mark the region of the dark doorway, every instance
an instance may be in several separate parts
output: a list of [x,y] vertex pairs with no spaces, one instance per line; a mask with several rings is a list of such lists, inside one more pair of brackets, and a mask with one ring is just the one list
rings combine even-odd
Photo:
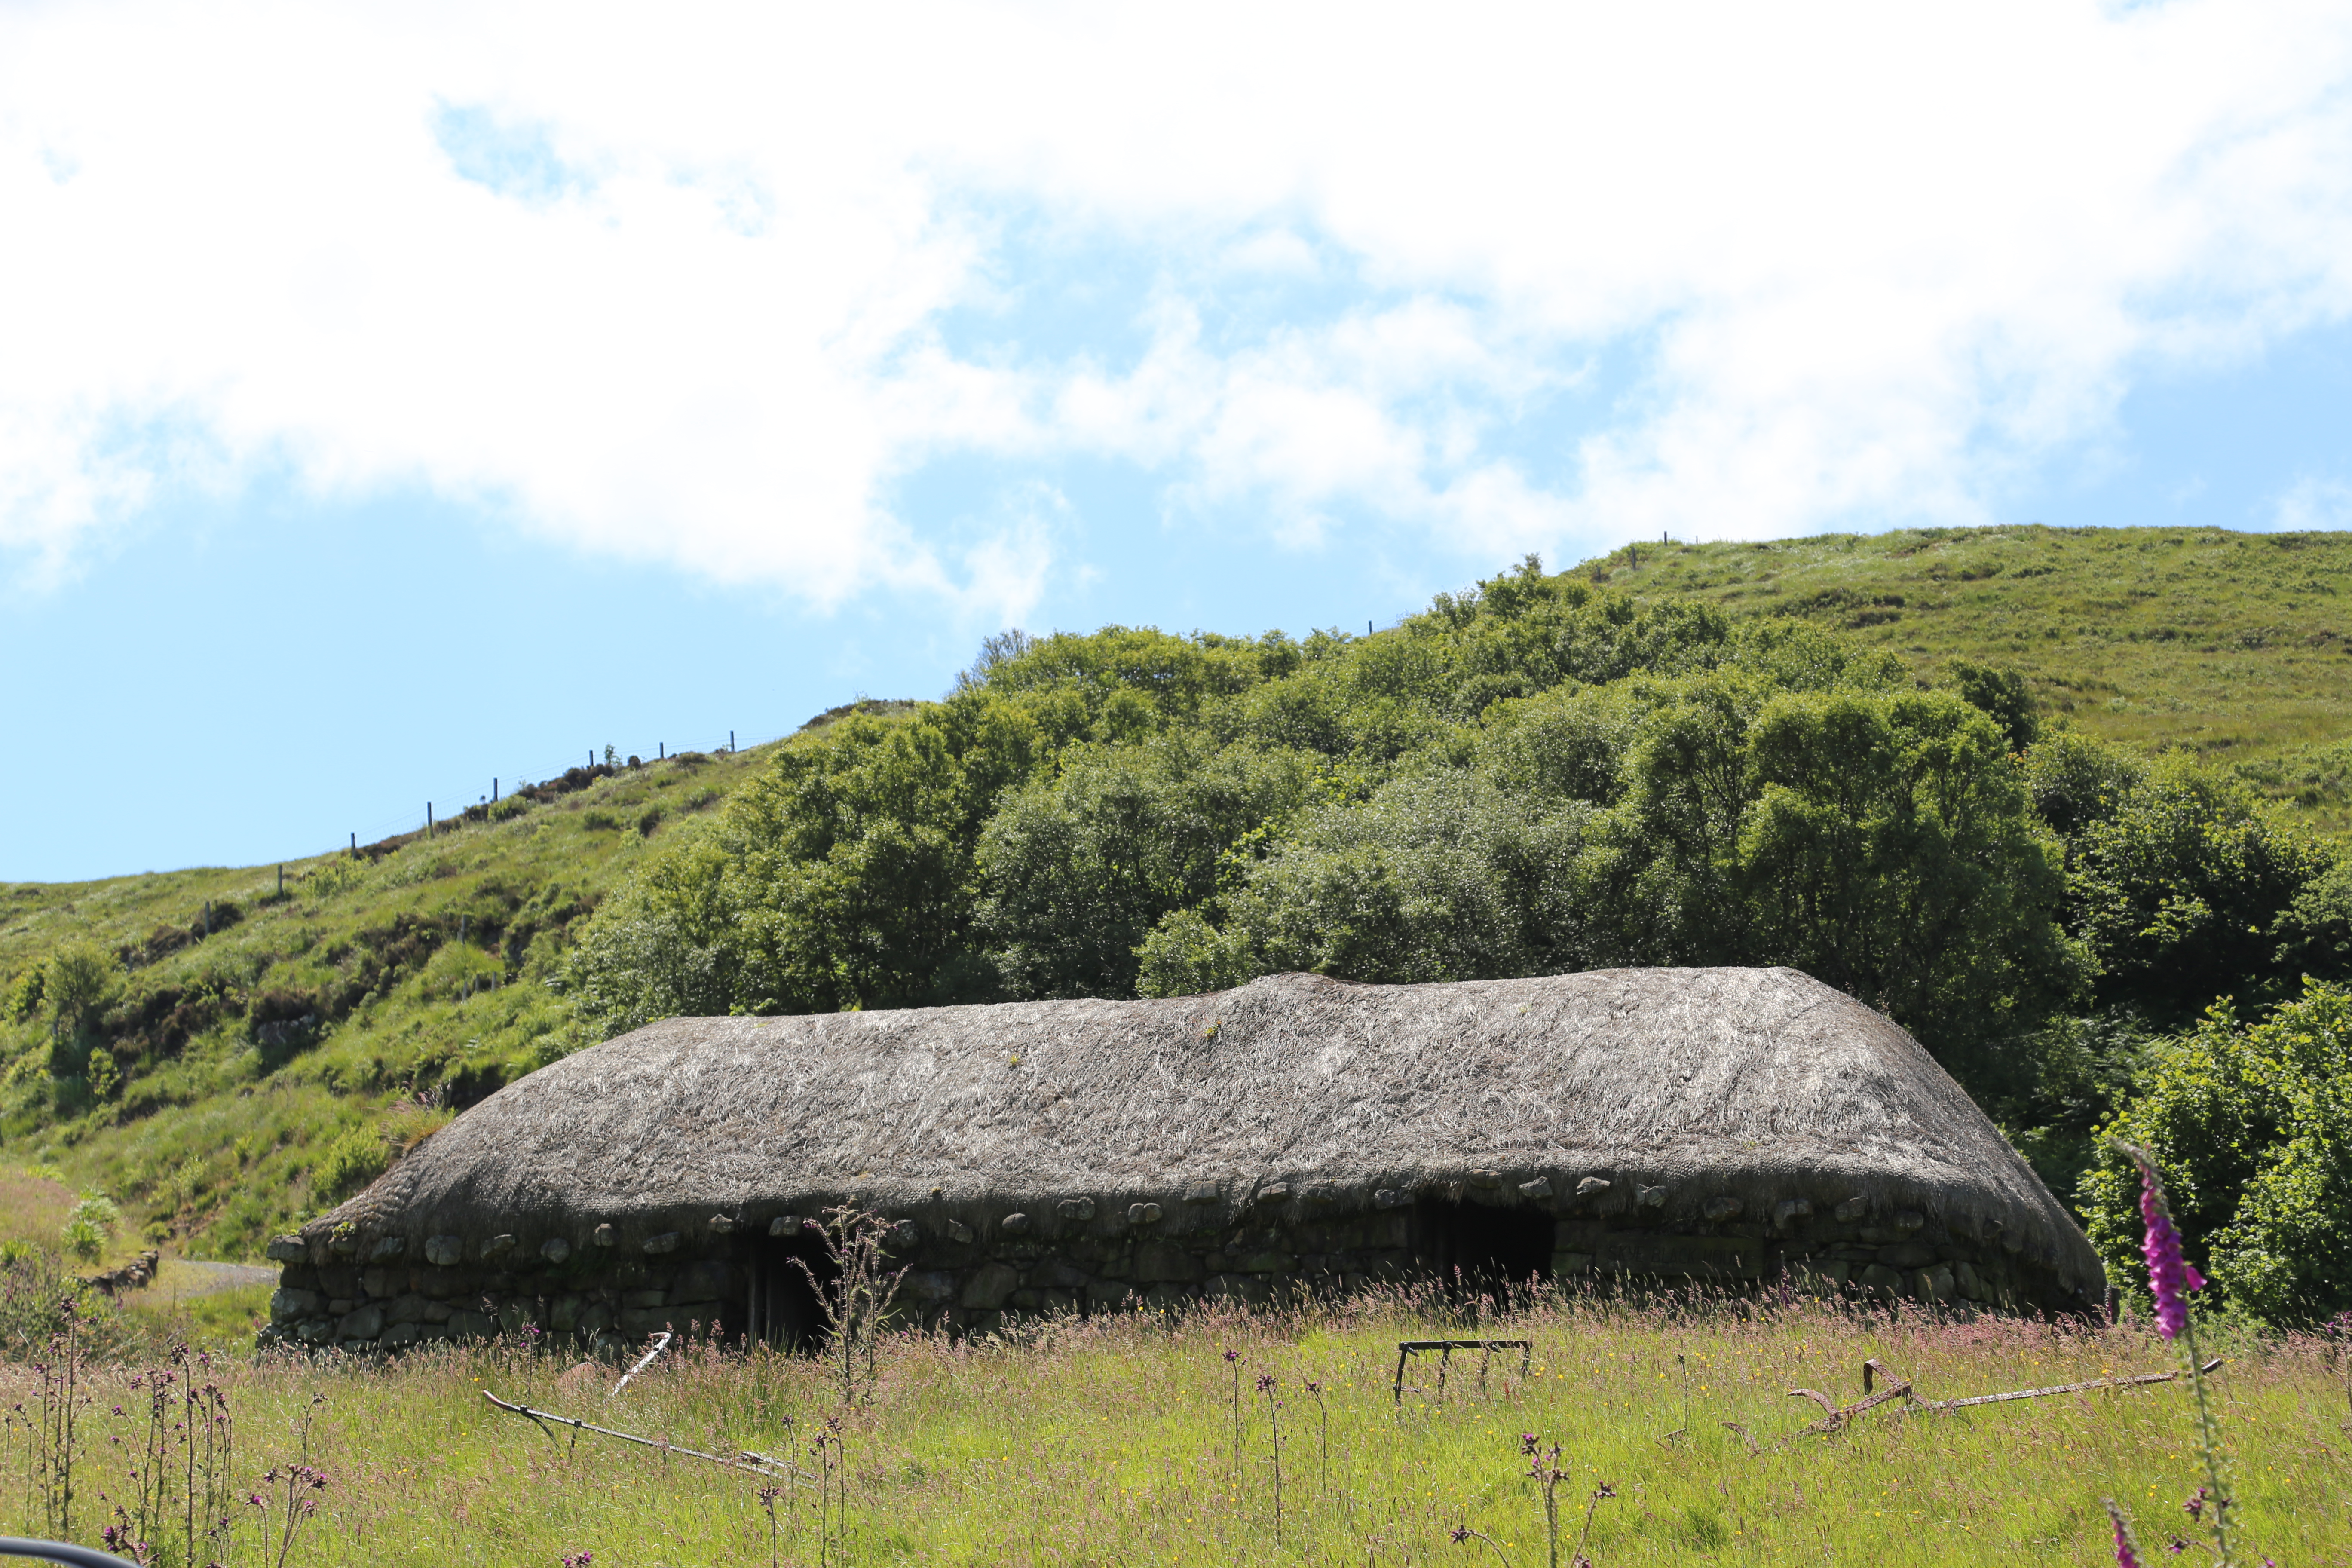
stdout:
[[749,1261],[749,1339],[789,1350],[816,1349],[825,1337],[825,1322],[820,1290],[829,1297],[840,1272],[817,1233],[804,1228],[792,1237],[754,1238]]
[[1415,1205],[1416,1250],[1423,1262],[1444,1281],[1449,1294],[1458,1300],[1489,1296],[1504,1299],[1506,1286],[1525,1287],[1531,1281],[1550,1279],[1554,1225],[1550,1215],[1535,1210],[1493,1207],[1470,1203],[1423,1200]]

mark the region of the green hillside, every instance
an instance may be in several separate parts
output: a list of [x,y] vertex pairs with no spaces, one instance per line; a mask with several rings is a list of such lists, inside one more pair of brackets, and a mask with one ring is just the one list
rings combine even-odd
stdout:
[[1643,598],[1695,597],[1738,615],[1799,616],[1895,654],[1924,675],[1955,656],[2021,669],[2042,708],[2094,735],[2149,752],[2184,748],[2213,758],[2328,833],[2352,826],[2352,534],[2018,527],[1826,536],[1761,543],[1637,544],[1577,568],[1579,574]]
[[[148,1240],[183,1239],[196,1255],[249,1256],[276,1226],[363,1184],[396,1152],[509,1076],[585,1043],[566,1003],[544,985],[573,925],[685,820],[711,807],[761,763],[761,751],[574,774],[457,821],[346,854],[289,862],[279,867],[185,870],[75,884],[0,886],[0,1034],[9,1064],[0,1081],[0,1132],[11,1163],[61,1163],[81,1185],[104,1187],[144,1216]],[[81,955],[104,966],[81,1041],[58,1013],[54,959]]]
[[[2307,827],[2345,831],[2352,664],[2334,619],[2352,537],[2012,529],[1622,551],[1552,578],[1509,574],[1376,637],[1174,637],[1116,627],[1088,637],[1001,638],[950,703],[839,709],[774,747],[568,775],[422,836],[278,868],[184,871],[78,884],[0,886],[0,1163],[51,1166],[123,1202],[132,1233],[200,1257],[251,1257],[268,1234],[352,1193],[464,1104],[649,1010],[782,1010],[1195,984],[1254,963],[1310,964],[1364,978],[1415,978],[1611,960],[1842,963],[1937,1048],[2004,1072],[1990,1034],[1963,1039],[1914,1007],[2022,1018],[2070,984],[2050,904],[2031,942],[1959,898],[1952,913],[1994,962],[1894,973],[1869,952],[1812,953],[1796,912],[1756,910],[1775,938],[1724,925],[1729,862],[1662,891],[1640,834],[1683,832],[1634,797],[1560,781],[1617,770],[1658,714],[1717,690],[1854,703],[1900,724],[1958,722],[1950,658],[2021,669],[2047,717],[2144,753],[2182,749],[2256,786]],[[2079,1024],[2001,1087],[2003,1115],[2063,1184],[2147,1021],[2210,997],[2160,994],[2171,950],[2126,951],[2144,886],[2123,866],[2070,919],[2114,952]],[[2215,843],[2273,868],[2265,909],[2313,881],[2318,861],[2221,804]],[[1623,919],[1549,947],[1578,881],[1611,855]],[[2059,749],[2033,784],[2034,811],[2057,812],[2081,778],[2128,782],[2131,768]],[[1419,891],[1326,921],[1332,892],[1377,861]],[[2012,803],[2005,866],[2050,830],[2095,860],[2099,821],[2033,826]],[[2147,812],[2210,795],[2202,773],[2158,777]],[[1396,847],[1429,821],[1451,825],[1443,863]],[[761,882],[736,875],[756,839]],[[1740,626],[1793,614],[1805,629]],[[2027,887],[1985,860],[1990,887]]]

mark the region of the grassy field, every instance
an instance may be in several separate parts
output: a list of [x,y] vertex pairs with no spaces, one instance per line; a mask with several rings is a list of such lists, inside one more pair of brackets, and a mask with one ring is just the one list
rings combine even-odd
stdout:
[[[1457,1358],[1442,1394],[1433,1362],[1413,1363],[1401,1405],[1390,1390],[1398,1339],[1465,1331],[1388,1299],[1286,1316],[1098,1319],[1044,1325],[1021,1343],[903,1340],[887,1346],[872,1405],[845,1410],[821,1366],[804,1359],[695,1351],[668,1359],[608,1402],[614,1372],[508,1346],[439,1351],[396,1363],[218,1363],[196,1372],[222,1388],[235,1423],[236,1457],[217,1479],[242,1500],[271,1467],[307,1461],[328,1478],[288,1563],[553,1565],[583,1552],[599,1566],[735,1563],[1547,1563],[1543,1506],[1519,1435],[1559,1444],[1564,1563],[1599,1484],[1587,1549],[1598,1567],[1663,1563],[2075,1563],[2109,1561],[2103,1495],[2130,1509],[2156,1561],[2199,1480],[2188,1389],[2177,1384],[1908,1416],[1883,1405],[1832,1436],[1801,1433],[1822,1411],[1790,1388],[1859,1398],[1861,1363],[1874,1356],[1935,1399],[2172,1369],[2169,1350],[2145,1331],[1853,1314],[1817,1306],[1685,1311],[1554,1299],[1478,1331],[1532,1340],[1529,1373],[1500,1356],[1481,1388],[1474,1357]],[[2224,1339],[2220,1390],[2249,1564],[2352,1563],[2343,1364],[2319,1342]],[[89,1384],[77,1537],[89,1540],[125,1492],[123,1461],[142,1449],[152,1384],[110,1372]],[[822,1528],[815,1485],[778,1497],[772,1546],[757,1477],[592,1436],[550,1435],[484,1404],[483,1391],[712,1453],[758,1449],[828,1478]],[[41,1527],[40,1490],[26,1485],[37,1447],[20,1418],[0,1459],[0,1508],[10,1529]],[[237,1501],[234,1539],[200,1544],[200,1561],[260,1562],[262,1510]],[[0,1405],[35,1395],[31,1373],[0,1370]]]
[[1900,656],[1925,675],[1954,657],[2021,668],[2042,706],[2091,733],[2147,750],[2190,749],[2230,763],[2267,795],[2332,835],[2352,828],[2352,533],[2238,533],[2177,529],[2093,530],[2028,527],[1912,531],[1752,543],[1636,544],[1577,570],[1641,597],[1698,597],[1736,615],[1796,615],[1837,626]]

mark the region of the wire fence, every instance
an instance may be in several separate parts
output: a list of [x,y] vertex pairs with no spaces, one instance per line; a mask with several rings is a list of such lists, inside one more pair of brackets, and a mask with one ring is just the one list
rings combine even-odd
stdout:
[[524,788],[561,776],[571,768],[603,765],[609,749],[614,765],[625,766],[632,754],[648,763],[690,752],[726,753],[748,750],[788,738],[790,732],[758,735],[731,731],[705,744],[675,744],[658,739],[645,752],[633,753],[617,747],[587,747],[566,763],[542,765],[535,772],[485,775],[469,785],[458,785],[420,800],[415,809],[350,828],[345,841],[316,853],[331,853],[425,829],[429,818],[435,828],[460,817],[467,808],[494,803]]
[[[436,827],[445,819],[457,819],[470,807],[490,804],[520,789],[562,774],[572,767],[598,765],[606,762],[605,752],[611,750],[613,763],[624,766],[632,753],[646,761],[656,761],[685,752],[725,752],[747,750],[789,738],[795,731],[757,735],[729,731],[723,741],[716,738],[706,743],[674,744],[656,739],[650,752],[630,752],[617,746],[583,747],[577,759],[511,775],[489,773],[467,784],[426,795],[413,810],[349,828],[345,841],[318,854],[361,847],[427,827],[428,815]],[[1366,637],[1401,626],[1415,611],[1391,617],[1382,627],[1368,617]]]

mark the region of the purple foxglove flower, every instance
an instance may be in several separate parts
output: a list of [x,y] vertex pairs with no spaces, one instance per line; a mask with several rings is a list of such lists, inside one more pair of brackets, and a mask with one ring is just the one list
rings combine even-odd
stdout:
[[2186,1329],[2188,1318],[2187,1293],[2203,1289],[2205,1281],[2198,1270],[2184,1258],[2179,1233],[2169,1214],[2161,1182],[2151,1161],[2135,1152],[2144,1182],[2141,1206],[2146,1230],[2143,1251],[2148,1268],[2159,1331],[2168,1340],[2175,1339]]
[[2126,1523],[2117,1506],[2111,1499],[2105,1504],[2113,1526],[2116,1558],[2119,1568],[2141,1568]]

